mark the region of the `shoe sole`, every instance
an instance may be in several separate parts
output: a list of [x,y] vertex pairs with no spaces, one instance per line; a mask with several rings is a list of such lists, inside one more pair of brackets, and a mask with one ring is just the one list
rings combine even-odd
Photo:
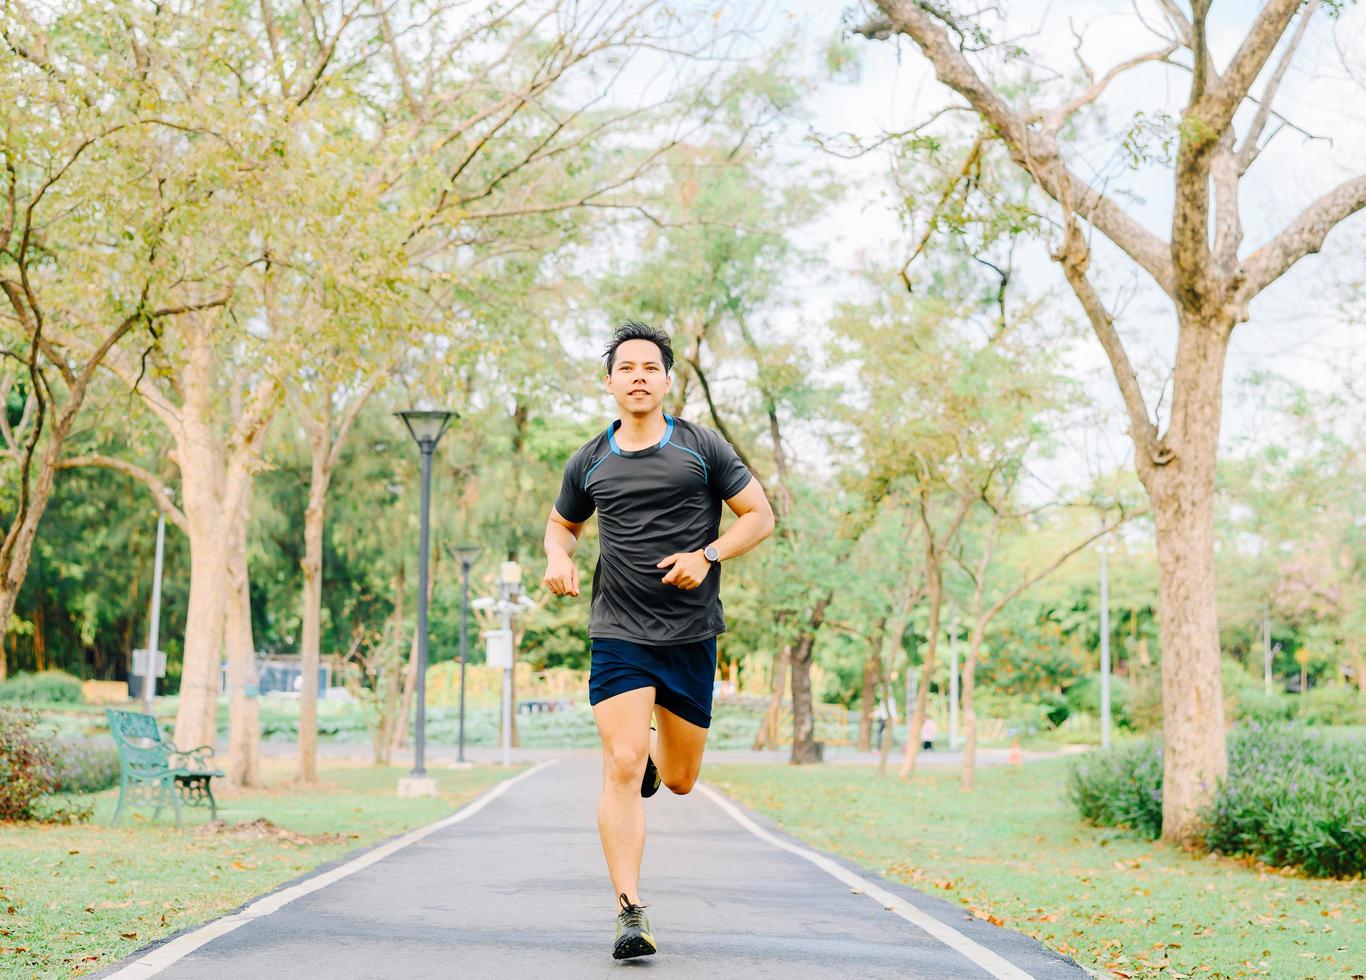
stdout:
[[613,959],[620,960],[656,954],[657,950],[654,944],[642,936],[625,936],[615,944],[613,951]]
[[[642,798],[648,798],[654,796],[662,784],[662,780],[651,759],[647,758],[647,769],[642,781],[641,794]],[[651,771],[654,771],[654,778],[651,785],[649,777]]]

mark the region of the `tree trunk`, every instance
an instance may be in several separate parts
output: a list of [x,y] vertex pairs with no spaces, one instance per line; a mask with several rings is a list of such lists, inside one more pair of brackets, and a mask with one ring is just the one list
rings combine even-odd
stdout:
[[259,712],[259,675],[257,669],[251,620],[247,547],[247,530],[249,503],[250,476],[238,473],[229,478],[238,488],[232,513],[224,515],[230,522],[227,570],[228,591],[225,623],[228,654],[229,699],[229,754],[227,768],[227,781],[235,786],[252,787],[261,786],[259,754],[260,729]]
[[984,624],[979,620],[973,627],[970,634],[968,653],[962,670],[960,694],[965,740],[960,783],[964,790],[975,789],[975,764],[978,741],[978,727],[975,706],[975,672],[984,636]]
[[44,672],[48,667],[46,660],[45,612],[43,606],[39,606],[35,609],[33,639],[33,647],[36,672]]
[[402,681],[396,714],[393,719],[390,734],[390,744],[393,749],[403,748],[407,743],[413,701],[415,694],[418,653],[418,639],[415,631],[410,644],[409,655],[402,668]]
[[821,597],[813,609],[808,622],[791,653],[791,685],[793,704],[793,738],[790,762],[794,764],[809,764],[823,761],[823,745],[815,740],[813,700],[810,682],[810,671],[815,639],[832,596]]
[[403,609],[406,590],[406,566],[401,556],[394,580],[394,602],[390,623],[381,641],[381,645],[372,656],[373,670],[373,703],[375,712],[374,761],[376,765],[389,765],[392,748],[392,731],[398,700],[394,689],[400,686],[397,675],[402,669],[402,659],[396,651],[390,656],[390,642],[396,643],[403,630]]
[[[929,610],[929,625],[921,678],[917,693],[914,709],[909,711],[907,736],[899,776],[905,778],[914,771],[921,745],[921,732],[927,711],[928,694],[936,661],[942,600],[942,573],[937,565],[927,571]],[[912,668],[908,662],[907,671]]]
[[1153,506],[1159,569],[1159,596],[1164,732],[1163,836],[1168,841],[1190,845],[1202,832],[1199,813],[1213,798],[1218,782],[1226,775],[1227,763],[1215,587],[1213,507],[1223,368],[1228,330],[1187,320],[1181,324],[1173,386],[1174,396],[1168,440],[1174,456],[1161,466],[1140,460],[1139,470]]
[[[13,521],[0,540],[0,637],[5,634],[30,565],[37,530],[49,502],[67,439],[73,428],[88,392],[88,387],[98,364],[139,319],[129,318],[116,328],[86,365],[66,365],[62,373],[68,376],[67,399],[59,411],[54,403],[43,409],[31,390],[22,416],[29,418],[29,405],[38,405],[38,415],[30,424],[41,427],[46,412],[52,412],[52,422],[39,463],[36,481],[29,487],[32,457],[28,456],[22,463],[14,511],[10,516]],[[31,344],[38,345],[42,321],[36,309],[15,289],[13,280],[7,280],[3,289],[19,322],[29,333]],[[7,676],[7,666],[3,644],[0,644],[0,681]],[[30,369],[30,379],[35,387],[39,384],[37,360]],[[30,353],[36,356],[38,352],[31,345]]]
[[306,784],[317,782],[317,715],[321,620],[323,539],[325,502],[330,474],[327,465],[329,453],[324,427],[310,437],[311,471],[309,495],[304,527],[305,553],[301,563],[303,575],[303,600],[301,634],[301,680],[296,781]]
[[[66,406],[48,438],[39,466],[38,477],[29,495],[27,505],[20,521],[8,528],[0,547],[0,631],[6,630],[17,603],[18,596],[29,569],[37,531],[54,487],[55,475],[67,435],[84,395],[83,388],[69,397],[75,402]],[[0,681],[5,678],[7,671],[4,652],[0,647]]]
[[221,497],[223,472],[219,442],[209,426],[198,419],[186,419],[186,438],[178,440],[177,455],[188,534],[190,561],[189,595],[175,732],[175,743],[182,748],[213,744],[216,732],[216,714],[220,683],[220,659],[223,648],[227,595],[224,579],[227,562],[226,541]]
[[[888,761],[893,744],[893,726],[890,717],[884,727],[878,749],[879,753],[879,760],[877,774],[879,778],[885,776]],[[883,697],[890,701],[895,697],[887,668],[890,664],[889,659],[884,659],[881,665],[881,675],[878,680]]]
[[[776,720],[787,685],[787,669],[791,654],[791,646],[784,646],[781,652],[775,655],[771,680],[771,693],[769,706],[764,718]],[[751,748],[755,751],[767,748],[777,748],[777,741],[772,738],[769,726],[761,724]]]
[[[858,751],[866,752],[871,750],[871,745],[875,703],[877,696],[879,665],[877,646],[872,644],[864,661],[860,699],[860,712],[858,746]],[[890,719],[885,723],[890,724]]]
[[[860,721],[858,745],[858,751],[866,752],[871,750],[871,746],[874,708],[878,698],[879,683],[883,673],[882,664],[882,646],[887,627],[887,618],[883,617],[876,625],[863,666],[862,684],[860,695]],[[886,718],[884,728],[891,725],[891,718]]]

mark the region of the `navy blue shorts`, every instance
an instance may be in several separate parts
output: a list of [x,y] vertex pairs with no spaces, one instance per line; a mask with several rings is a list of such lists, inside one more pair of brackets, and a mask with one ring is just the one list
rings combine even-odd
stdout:
[[628,640],[612,638],[592,638],[588,700],[592,706],[620,694],[646,687],[656,688],[656,703],[687,721],[702,728],[709,728],[716,661],[716,638],[666,646],[647,646]]

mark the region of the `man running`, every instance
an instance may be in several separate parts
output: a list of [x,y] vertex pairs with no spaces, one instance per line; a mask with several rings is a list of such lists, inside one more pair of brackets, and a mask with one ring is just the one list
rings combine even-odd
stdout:
[[[543,582],[554,595],[579,596],[579,573],[572,558],[580,532],[596,509],[599,521],[599,558],[594,573],[589,625],[591,659],[590,698],[604,751],[604,780],[598,808],[599,831],[618,907],[614,959],[653,955],[657,948],[639,899],[638,884],[645,834],[642,798],[653,795],[661,783],[677,794],[688,794],[698,777],[710,720],[717,634],[726,631],[719,594],[721,563],[751,550],[773,531],[774,517],[764,492],[730,445],[711,430],[662,413],[662,402],[672,385],[673,350],[664,331],[629,321],[616,330],[606,349],[606,388],[620,407],[620,418],[571,456],[544,534],[547,566]],[[722,500],[739,517],[726,533],[718,536]]]

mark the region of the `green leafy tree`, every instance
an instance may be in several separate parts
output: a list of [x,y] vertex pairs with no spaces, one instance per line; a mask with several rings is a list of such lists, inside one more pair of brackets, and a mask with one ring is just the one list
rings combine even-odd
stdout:
[[[1200,836],[1200,814],[1227,768],[1221,688],[1214,566],[1214,496],[1224,361],[1233,327],[1249,318],[1252,300],[1306,256],[1318,252],[1336,225],[1366,206],[1366,176],[1353,176],[1324,193],[1261,246],[1246,252],[1239,188],[1277,129],[1266,135],[1278,92],[1320,3],[1297,0],[1269,0],[1251,15],[1249,28],[1227,65],[1218,66],[1207,42],[1208,2],[1163,2],[1157,44],[1099,74],[1082,61],[1080,76],[1062,77],[1047,91],[1021,86],[1011,49],[992,38],[991,14],[962,14],[949,6],[877,0],[877,15],[856,29],[867,38],[907,37],[933,69],[939,81],[965,100],[982,125],[981,143],[1002,150],[1047,200],[1060,233],[1053,252],[1110,362],[1127,411],[1137,471],[1151,502],[1158,540],[1164,684],[1164,838],[1182,843]],[[1151,231],[1126,210],[1118,195],[1088,178],[1069,151],[1069,138],[1117,77],[1147,64],[1177,68],[1185,99],[1162,134],[1168,146],[1157,146],[1137,132],[1110,137],[1114,150],[1170,168],[1172,184],[1172,224],[1168,238]],[[1163,425],[1146,398],[1114,315],[1094,283],[1092,234],[1097,232],[1135,264],[1174,306],[1178,333],[1169,413]],[[1187,52],[1190,64],[1177,67],[1176,52]],[[1266,79],[1258,96],[1251,92],[1260,77]],[[1169,108],[1158,103],[1149,118]]]

